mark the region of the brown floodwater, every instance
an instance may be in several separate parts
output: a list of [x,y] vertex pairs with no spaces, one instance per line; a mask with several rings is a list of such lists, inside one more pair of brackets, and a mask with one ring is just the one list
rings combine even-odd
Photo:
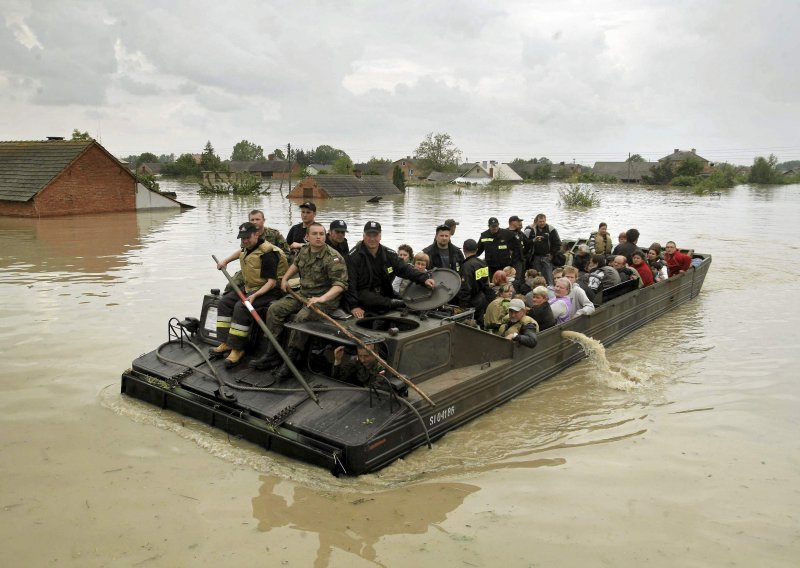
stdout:
[[353,245],[367,220],[381,221],[385,245],[411,244],[416,251],[432,241],[435,226],[449,216],[460,221],[454,241],[478,236],[490,216],[531,218],[542,211],[563,236],[586,235],[604,220],[613,234],[635,225],[643,233],[639,243],[671,240],[715,257],[701,296],[607,349],[605,359],[588,359],[436,442],[369,476],[336,479],[323,470],[274,455],[208,427],[119,395],[119,376],[135,357],[165,341],[168,317],[198,315],[203,292],[224,285],[210,254],[225,255],[237,248],[236,229],[253,207],[267,210],[267,224],[285,231],[299,219],[296,204],[283,200],[276,187],[270,196],[252,198],[200,197],[192,185],[161,183],[198,208],[185,212],[94,215],[42,220],[0,218],[0,549],[8,566],[191,566],[198,565],[337,566],[795,566],[800,560],[800,402],[798,316],[800,186],[735,188],[710,197],[677,190],[608,185],[597,186],[602,205],[586,211],[561,208],[556,184],[492,189],[416,189],[376,204],[350,199],[319,202],[318,221],[347,220]]

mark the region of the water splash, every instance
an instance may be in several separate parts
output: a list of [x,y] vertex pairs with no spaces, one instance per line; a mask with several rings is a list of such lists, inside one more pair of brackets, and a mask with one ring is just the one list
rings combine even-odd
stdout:
[[596,382],[617,390],[629,391],[643,385],[647,377],[637,370],[610,363],[606,357],[605,349],[601,342],[581,333],[572,331],[561,331],[562,337],[580,345],[586,354],[590,362],[594,367],[596,371],[593,375]]

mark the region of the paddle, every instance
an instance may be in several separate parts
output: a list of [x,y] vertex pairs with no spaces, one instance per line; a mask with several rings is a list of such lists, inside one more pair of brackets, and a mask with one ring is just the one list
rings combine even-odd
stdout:
[[426,394],[413,383],[393,368],[373,350],[369,348],[366,344],[349,330],[334,319],[314,304],[308,305],[308,299],[293,290],[289,289],[289,294],[297,300],[313,310],[316,313],[331,323],[349,338],[356,342],[358,346],[371,352],[377,361],[393,375],[415,391],[427,402],[432,406],[436,405]]
[[[233,289],[237,294],[243,304],[248,310],[250,314],[262,330],[264,334],[269,340],[283,359],[294,376],[300,383],[311,399],[320,407],[319,399],[302,376],[291,360],[287,355],[277,340],[267,327],[257,312],[241,290],[237,285],[224,267],[220,269],[223,273]],[[216,256],[212,255],[213,260],[219,265],[220,263]]]

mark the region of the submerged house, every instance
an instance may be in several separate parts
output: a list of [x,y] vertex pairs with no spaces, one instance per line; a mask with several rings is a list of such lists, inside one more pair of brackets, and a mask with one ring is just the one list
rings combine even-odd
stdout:
[[138,184],[135,176],[126,165],[119,161],[95,140],[68,141],[58,138],[45,141],[20,141],[0,142],[0,215],[22,217],[44,217],[79,214],[130,211],[141,209],[182,207],[180,203]]
[[386,177],[379,175],[364,175],[360,176],[348,175],[319,175],[317,176],[308,176],[300,181],[289,193],[287,197],[302,199],[317,199],[343,197],[370,197],[402,194],[400,190]]
[[651,162],[630,162],[625,161],[621,162],[595,162],[592,169],[592,173],[610,178],[615,178],[621,182],[640,183],[644,177],[652,175],[651,169],[655,164]]
[[714,164],[708,160],[698,155],[695,148],[692,148],[691,151],[682,151],[676,147],[673,152],[657,160],[662,163],[667,162],[671,164],[673,172],[681,165],[688,160],[692,160],[699,161],[703,167],[702,174],[710,174],[713,170]]
[[291,176],[296,176],[300,171],[300,165],[296,162],[292,162],[285,160],[264,160],[260,161],[232,161],[227,164],[231,173],[240,173],[245,172],[263,180],[279,179],[287,179]]

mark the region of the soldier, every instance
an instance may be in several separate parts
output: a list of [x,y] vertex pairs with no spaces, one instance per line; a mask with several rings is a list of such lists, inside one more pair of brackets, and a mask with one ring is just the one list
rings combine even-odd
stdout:
[[512,239],[512,235],[505,229],[500,229],[498,220],[495,216],[488,220],[488,229],[481,234],[478,243],[478,248],[476,252],[478,256],[485,252],[485,260],[489,269],[489,273],[493,275],[497,270],[501,270],[510,265],[511,257],[508,241]]
[[357,349],[357,359],[354,361],[349,358],[345,359],[345,348],[339,345],[334,351],[334,360],[332,372],[332,378],[362,386],[373,386],[373,384],[382,378],[385,372],[382,366],[378,362],[371,349],[366,349],[360,346]]
[[[289,280],[299,273],[301,292],[307,299],[306,305],[289,295],[271,305],[267,313],[266,324],[273,335],[278,338],[284,329],[284,322],[290,315],[295,314],[294,321],[298,323],[315,318],[315,313],[310,309],[313,305],[329,314],[339,306],[341,293],[346,290],[348,285],[348,276],[345,260],[338,252],[325,244],[325,230],[321,224],[312,221],[307,228],[308,246],[301,248],[293,262],[281,279],[281,289],[288,292],[289,288]],[[304,347],[307,339],[304,334],[292,330],[287,343],[287,356],[296,362]],[[259,363],[259,368],[268,368],[277,364],[280,358],[271,343],[266,354]],[[286,362],[275,375],[279,378],[287,378],[292,374]]]
[[444,221],[443,225],[447,225],[450,229],[450,232],[451,240],[454,235],[456,230],[456,226],[460,224],[459,222],[451,218]]
[[[287,271],[288,264],[283,251],[261,237],[255,224],[247,222],[240,225],[238,236],[241,240],[241,250],[237,250],[228,257],[218,263],[218,269],[222,269],[235,258],[239,259],[246,298],[255,309],[265,307],[282,296],[277,284]],[[210,352],[213,359],[230,352],[225,361],[225,368],[231,368],[237,365],[243,356],[245,346],[250,329],[251,316],[247,307],[240,301],[236,292],[232,290],[223,295],[218,305],[217,326],[217,338],[222,343]]]
[[457,298],[459,307],[475,309],[474,319],[482,325],[486,308],[490,300],[494,298],[494,293],[489,286],[488,279],[489,271],[485,262],[476,256],[477,242],[471,238],[463,242],[463,250],[466,258],[461,268],[461,279],[462,283]]
[[279,230],[266,226],[265,225],[265,217],[263,211],[259,210],[252,210],[249,214],[249,222],[255,225],[259,235],[264,241],[269,243],[282,250],[285,254],[289,254],[289,246]]

